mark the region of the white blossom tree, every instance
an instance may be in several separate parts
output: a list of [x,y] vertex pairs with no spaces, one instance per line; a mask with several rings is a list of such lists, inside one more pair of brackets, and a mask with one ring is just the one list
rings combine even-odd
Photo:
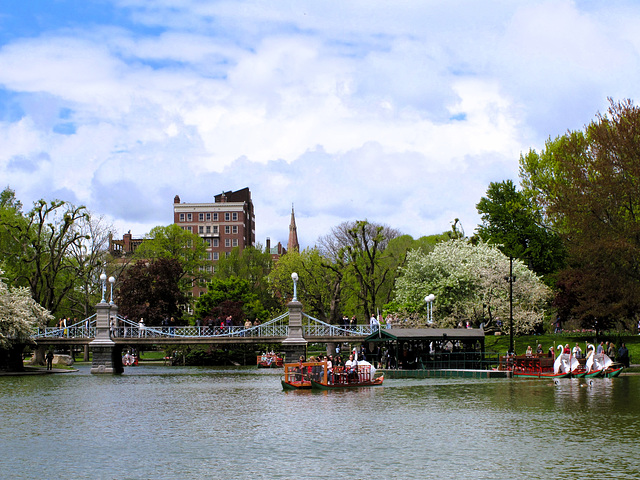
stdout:
[[32,299],[29,287],[8,287],[1,278],[3,273],[0,269],[0,353],[4,359],[8,359],[12,350],[21,349],[26,344],[31,342],[30,338],[35,327],[44,326],[53,316],[44,308]]
[[[499,251],[497,246],[481,242],[475,245],[466,239],[457,239],[437,244],[433,252],[426,254],[417,250],[409,253],[406,266],[402,270],[402,275],[396,282],[395,302],[390,307],[399,313],[424,323],[426,312],[425,295],[435,294],[433,314],[436,324],[441,327],[452,327],[461,322],[469,321],[476,326],[483,321],[486,326],[500,326],[504,330],[508,330],[509,308],[509,284],[508,279],[510,271],[509,258]],[[513,273],[517,280],[513,284],[513,306],[514,332],[518,334],[531,333],[542,325],[544,312],[550,292],[538,276],[527,268],[521,261],[513,260]]]

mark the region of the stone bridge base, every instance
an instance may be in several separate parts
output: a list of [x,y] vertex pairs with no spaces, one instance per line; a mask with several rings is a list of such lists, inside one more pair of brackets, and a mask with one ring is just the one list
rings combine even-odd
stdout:
[[283,343],[281,350],[284,354],[286,363],[294,363],[299,360],[300,356],[304,356],[306,360],[307,348],[307,343],[306,342],[302,343]]
[[92,345],[91,350],[93,355],[90,373],[95,374],[121,374],[124,370],[122,363],[122,346],[113,344],[112,346],[104,346]]

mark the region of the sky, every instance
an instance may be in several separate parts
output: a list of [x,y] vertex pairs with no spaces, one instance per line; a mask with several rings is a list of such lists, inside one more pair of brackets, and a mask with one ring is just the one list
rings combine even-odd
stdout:
[[172,224],[174,195],[186,203],[213,202],[214,194],[250,187],[256,215],[256,242],[286,243],[293,205],[301,248],[309,247],[344,221],[366,220],[387,225],[415,238],[448,231],[457,217],[469,236],[481,221],[475,206],[493,181],[517,180],[520,153],[543,149],[546,140],[587,125],[608,107],[608,99],[640,99],[640,1],[494,1],[420,0],[354,1],[32,0],[0,3],[0,189],[9,186],[28,211],[33,201],[59,199],[83,206],[114,225],[118,236],[128,231],[140,238],[154,226]]

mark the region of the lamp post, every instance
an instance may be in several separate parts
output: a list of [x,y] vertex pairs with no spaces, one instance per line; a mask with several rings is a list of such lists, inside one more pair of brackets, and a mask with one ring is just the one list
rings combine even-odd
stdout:
[[106,303],[105,294],[106,296],[106,284],[107,276],[105,272],[104,273],[104,269],[99,278],[101,282],[102,286],[102,294],[101,303]]
[[435,295],[433,294],[429,294],[424,299],[427,304],[427,323],[432,325],[433,321],[433,312],[432,310],[433,306],[433,302],[435,299]]
[[291,275],[291,277],[293,281],[294,286],[293,297],[292,301],[297,301],[297,288],[298,274],[295,272],[294,271]]
[[110,302],[108,302],[112,305],[114,304],[113,297],[113,286],[115,282],[115,278],[112,276],[111,275],[108,279],[108,280],[110,284]]

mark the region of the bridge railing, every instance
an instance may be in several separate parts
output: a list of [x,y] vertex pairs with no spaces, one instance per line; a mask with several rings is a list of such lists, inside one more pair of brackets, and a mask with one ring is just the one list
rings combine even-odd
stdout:
[[57,327],[47,327],[35,329],[32,337],[41,338],[94,338],[96,333],[95,328],[96,314],[91,316],[72,325],[63,328]]
[[368,336],[374,331],[370,325],[360,324],[362,325],[355,325],[352,327],[341,327],[337,325],[332,325],[303,313],[303,317],[307,318],[307,322],[303,324],[303,334],[305,338],[317,336],[343,336],[347,337],[352,336]]

